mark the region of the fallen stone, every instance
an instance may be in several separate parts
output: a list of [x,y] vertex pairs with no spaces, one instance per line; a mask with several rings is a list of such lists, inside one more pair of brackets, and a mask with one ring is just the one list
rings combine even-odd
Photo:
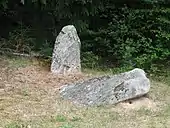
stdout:
[[68,100],[72,101],[74,103],[82,105],[98,105],[115,104],[126,100],[135,98],[140,97],[148,93],[150,88],[150,82],[148,78],[146,77],[145,72],[141,69],[137,68],[128,72],[127,72],[112,76],[107,76],[97,77],[84,81],[68,85],[65,85],[60,88],[60,93],[62,98]]
[[64,74],[77,73],[81,72],[80,55],[80,47],[81,43],[77,33],[76,29],[73,25],[69,25],[64,27],[63,27],[61,31],[57,37],[56,40],[53,52],[51,68],[51,72],[53,73],[60,74]]

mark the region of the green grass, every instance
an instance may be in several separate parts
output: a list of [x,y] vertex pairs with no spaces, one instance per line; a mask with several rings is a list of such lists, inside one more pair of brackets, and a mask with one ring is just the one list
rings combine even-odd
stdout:
[[67,120],[67,118],[63,115],[57,115],[55,118],[56,121],[61,122],[66,122]]
[[61,126],[58,127],[61,128],[75,128],[71,125],[69,124],[65,124]]
[[76,122],[74,121],[79,121],[83,120],[79,117],[74,116],[71,120],[71,121]]
[[7,125],[6,124],[5,128],[21,128],[21,126],[16,123],[11,123]]
[[12,122],[14,123],[10,123],[5,126],[5,128],[26,128],[29,127],[21,123]]
[[19,57],[13,57],[9,59],[7,59],[7,60],[9,64],[9,67],[16,68],[25,67],[32,64],[31,60],[27,59],[29,58]]

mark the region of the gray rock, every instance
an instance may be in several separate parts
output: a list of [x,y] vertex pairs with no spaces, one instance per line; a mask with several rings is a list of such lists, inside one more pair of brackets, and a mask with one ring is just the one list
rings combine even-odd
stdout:
[[78,82],[74,84],[66,85],[62,86],[60,89],[60,93],[62,98],[66,99],[78,104],[85,105],[97,105],[114,104],[126,100],[139,97],[144,95],[148,93],[150,88],[150,82],[148,78],[146,77],[145,72],[141,69],[136,68],[136,69],[118,75],[110,76],[105,76],[93,78],[86,81]]
[[69,25],[64,27],[63,27],[61,31],[57,37],[56,40],[53,52],[52,62],[51,67],[51,72],[58,74],[65,74],[70,73],[81,72],[80,55],[80,47],[81,43],[77,33],[76,29],[73,25]]

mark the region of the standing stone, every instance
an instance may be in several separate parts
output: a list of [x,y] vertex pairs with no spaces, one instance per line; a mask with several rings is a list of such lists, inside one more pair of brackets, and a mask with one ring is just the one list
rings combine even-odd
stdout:
[[54,48],[53,53],[51,68],[51,72],[53,73],[60,74],[64,74],[77,73],[81,72],[80,55],[80,49],[81,43],[77,33],[76,29],[73,25],[70,25],[63,27],[61,31],[57,37],[56,39]]
[[150,82],[148,78],[146,77],[145,72],[141,69],[136,68],[136,69],[121,74],[110,76],[105,76],[93,78],[86,81],[81,82],[69,85],[65,85],[60,88],[60,93],[63,98],[71,101],[78,104],[91,105],[96,105],[113,104],[130,99],[139,97],[144,95],[148,93],[150,88]]

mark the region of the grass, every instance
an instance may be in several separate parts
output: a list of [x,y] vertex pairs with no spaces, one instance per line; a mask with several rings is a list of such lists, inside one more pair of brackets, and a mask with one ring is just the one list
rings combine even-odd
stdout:
[[60,128],[73,128],[73,126],[69,124],[65,124],[59,127]]
[[79,117],[74,117],[70,120],[74,122],[77,121],[79,121],[83,120]]
[[108,69],[104,68],[106,69],[102,68],[97,68],[99,67],[91,69],[89,68],[84,68],[81,70],[85,73],[93,75],[102,75],[111,74],[109,75],[113,74],[122,73],[130,70],[134,68],[131,67],[123,67],[119,68],[117,67],[116,69],[116,67],[112,69],[113,68],[106,68]]
[[67,120],[67,118],[65,116],[61,115],[57,115],[55,118],[56,121],[61,122],[66,122]]
[[11,123],[7,125],[6,124],[5,128],[20,128],[21,126],[17,123]]
[[[58,83],[68,83],[73,81],[72,79],[68,80],[69,78],[54,76],[50,74],[48,70],[41,66],[39,67],[37,62],[32,61],[24,58],[11,58],[1,57],[0,62],[0,128],[114,128],[120,128],[124,127],[129,128],[168,128],[170,125],[170,86],[168,86],[170,76],[166,75],[158,79],[153,74],[151,81],[151,89],[149,95],[149,100],[141,100],[139,99],[136,103],[135,100],[132,104],[124,103],[113,105],[102,106],[94,107],[84,107],[76,106],[73,104],[60,98],[58,90]],[[106,72],[105,71],[84,69],[83,72],[93,75],[113,74],[115,71]],[[6,73],[7,68],[12,71],[8,74]],[[6,74],[9,75],[9,79],[6,79]],[[121,72],[125,70],[123,68]]]
[[19,68],[26,67],[28,65],[32,64],[32,61],[30,59],[22,57],[10,57],[12,58],[7,58],[8,66],[12,68]]
[[26,125],[21,123],[13,122],[14,123],[10,123],[5,126],[5,128],[29,128],[29,125]]

